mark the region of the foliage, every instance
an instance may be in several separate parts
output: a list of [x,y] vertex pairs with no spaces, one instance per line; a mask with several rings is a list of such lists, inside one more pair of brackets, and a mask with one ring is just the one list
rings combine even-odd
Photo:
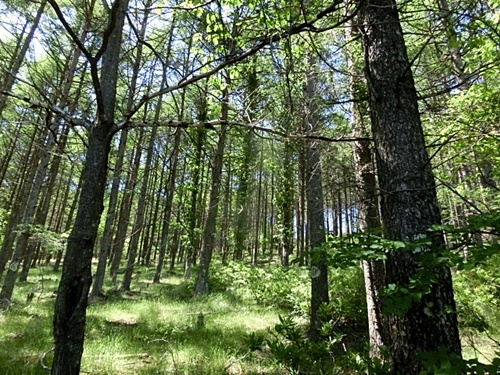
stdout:
[[57,233],[53,231],[47,229],[41,225],[33,225],[31,232],[32,235],[31,240],[37,241],[43,246],[46,251],[50,253],[55,254],[60,251],[64,250],[68,234],[69,233]]
[[336,344],[339,344],[342,336],[316,342],[312,341],[308,339],[303,330],[292,318],[280,316],[280,321],[271,331],[272,337],[265,341],[271,353],[279,363],[283,365],[293,373],[304,374],[323,374],[330,373],[333,361],[331,347]]
[[454,275],[455,297],[457,304],[458,314],[461,327],[472,329],[482,332],[490,330],[497,331],[500,329],[498,323],[500,320],[500,305],[499,301],[500,297],[500,255],[495,255],[487,262],[477,265],[473,268],[468,270],[458,270]]
[[497,353],[497,358],[493,359],[492,364],[486,364],[479,362],[476,358],[468,360],[465,360],[457,356],[450,356],[443,348],[440,351],[432,353],[425,353],[421,355],[423,362],[424,370],[420,372],[420,375],[450,375],[473,374],[477,375],[482,374],[495,374],[499,372],[500,368],[500,352]]
[[298,315],[307,315],[310,292],[310,284],[305,270],[299,268],[269,267],[262,268],[250,266],[240,262],[231,262],[229,265],[215,268],[210,281],[212,290],[221,290],[225,288],[232,289],[244,289],[256,303],[266,306],[274,306],[283,309],[289,310]]

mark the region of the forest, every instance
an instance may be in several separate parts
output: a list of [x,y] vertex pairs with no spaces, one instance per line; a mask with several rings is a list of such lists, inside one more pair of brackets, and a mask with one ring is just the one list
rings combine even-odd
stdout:
[[494,0],[105,0],[0,0],[0,374],[87,374],[500,374],[500,0]]

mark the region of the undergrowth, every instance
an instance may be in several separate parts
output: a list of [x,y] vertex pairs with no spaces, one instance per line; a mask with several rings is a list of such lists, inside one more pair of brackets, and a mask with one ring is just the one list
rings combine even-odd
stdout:
[[[310,283],[306,268],[291,267],[287,270],[278,266],[256,267],[236,262],[223,266],[215,265],[210,278],[211,295],[193,299],[193,280],[185,280],[179,275],[165,276],[159,284],[152,284],[153,268],[137,267],[131,293],[117,293],[113,285],[107,284],[105,295],[92,303],[88,309],[85,349],[82,361],[82,373],[101,375],[144,374],[353,374],[361,373],[386,374],[387,366],[368,358],[368,343],[363,278],[358,266],[330,269],[330,304],[322,307],[324,326],[321,331],[324,341],[311,342],[307,335]],[[18,284],[9,310],[0,312],[0,374],[46,374],[52,358],[52,316],[59,275],[44,266],[32,270],[28,282]],[[425,358],[429,373],[447,374],[447,367],[483,370],[496,363],[498,347],[499,311],[499,274],[500,255],[468,270],[457,271],[453,274],[466,362],[432,356]]]

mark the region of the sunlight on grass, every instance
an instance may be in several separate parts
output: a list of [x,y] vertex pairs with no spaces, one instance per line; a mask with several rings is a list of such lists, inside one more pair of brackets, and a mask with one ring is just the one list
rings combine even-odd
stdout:
[[[252,373],[252,367],[258,374],[262,365],[249,352],[245,345],[245,337],[249,332],[264,331],[278,322],[278,313],[275,309],[258,306],[225,293],[216,293],[205,297],[193,299],[185,281],[180,277],[170,277],[162,279],[162,284],[152,284],[148,282],[138,282],[132,292],[121,295],[112,294],[107,298],[91,305],[88,310],[86,346],[82,363],[83,370],[93,374],[208,374],[239,373],[240,362],[245,360],[246,373]],[[143,272],[141,276],[148,277],[147,272]]]
[[[281,368],[272,357],[269,350],[250,352],[249,347],[249,336],[257,334],[263,337],[270,337],[268,330],[279,322],[278,315],[288,313],[268,303],[257,304],[251,294],[243,287],[222,289],[208,296],[192,298],[192,281],[186,281],[180,276],[167,276],[158,284],[151,283],[153,269],[139,268],[132,291],[127,293],[117,293],[112,285],[106,284],[106,295],[93,302],[88,309],[85,346],[82,362],[82,374],[103,375],[139,375],[168,374],[180,375],[263,374],[290,374],[289,370]],[[49,366],[53,356],[52,319],[58,275],[48,270],[40,269],[31,274],[29,282],[20,284],[16,287],[13,303],[8,311],[0,312],[0,375],[30,375],[47,374],[40,364],[40,359],[44,355],[44,364]],[[480,335],[474,334],[469,338],[463,335],[464,358],[477,358],[486,363],[495,357],[493,342]],[[25,298],[33,292],[31,303]]]

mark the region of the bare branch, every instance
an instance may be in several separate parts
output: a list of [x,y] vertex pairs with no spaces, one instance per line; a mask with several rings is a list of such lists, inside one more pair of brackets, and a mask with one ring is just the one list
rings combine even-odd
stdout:
[[[94,56],[88,51],[67,21],[66,20],[59,7],[55,0],[48,0],[49,3],[55,11],[58,18],[62,24],[64,28],[69,34],[71,39],[78,47],[83,54],[84,54],[90,65],[90,69],[93,85],[95,89],[95,93],[97,98],[97,105],[102,112],[102,95],[100,81],[98,71],[97,62],[100,57]],[[104,40],[103,43],[104,46]]]
[[[143,96],[135,106],[125,116],[115,127],[112,131],[117,131],[125,127],[132,117],[145,103],[154,98],[180,89],[200,80],[207,78],[217,73],[227,67],[242,61],[258,52],[269,45],[305,31],[315,29],[315,23],[337,10],[337,6],[343,1],[340,0],[334,0],[331,5],[308,21],[292,26],[286,30],[272,35],[259,38],[255,45],[240,53],[227,56],[226,59],[209,71],[195,75],[190,78],[185,78],[176,85],[165,88],[149,95]],[[331,27],[337,27],[350,20],[353,17],[348,15]]]
[[162,7],[176,10],[181,10],[190,11],[198,9],[206,6],[212,3],[215,0],[209,0],[201,4],[196,5],[192,7],[175,6],[169,7]]
[[51,5],[64,28],[70,36],[71,39],[78,47],[89,61],[91,64],[95,63],[95,59],[89,51],[85,47],[70,25],[68,23],[63,15],[61,10],[55,0],[48,0],[49,4]]
[[37,100],[29,98],[29,97],[13,93],[13,92],[1,90],[0,94],[15,98],[29,104],[32,108],[42,108],[53,112],[57,114],[62,118],[73,125],[82,126],[86,127],[90,125],[87,121],[80,119],[75,118],[63,109],[56,105],[48,102],[44,102]]
[[158,126],[163,127],[167,127],[182,128],[186,129],[191,128],[204,128],[212,130],[215,130],[215,126],[222,126],[222,125],[243,127],[276,135],[286,139],[311,139],[320,140],[333,143],[361,141],[372,141],[372,139],[367,137],[332,138],[318,134],[311,133],[305,134],[286,133],[272,127],[256,125],[259,123],[258,122],[252,123],[233,121],[227,121],[218,119],[204,122],[193,122],[170,120],[158,122],[131,122],[127,124],[127,128],[148,127]]

